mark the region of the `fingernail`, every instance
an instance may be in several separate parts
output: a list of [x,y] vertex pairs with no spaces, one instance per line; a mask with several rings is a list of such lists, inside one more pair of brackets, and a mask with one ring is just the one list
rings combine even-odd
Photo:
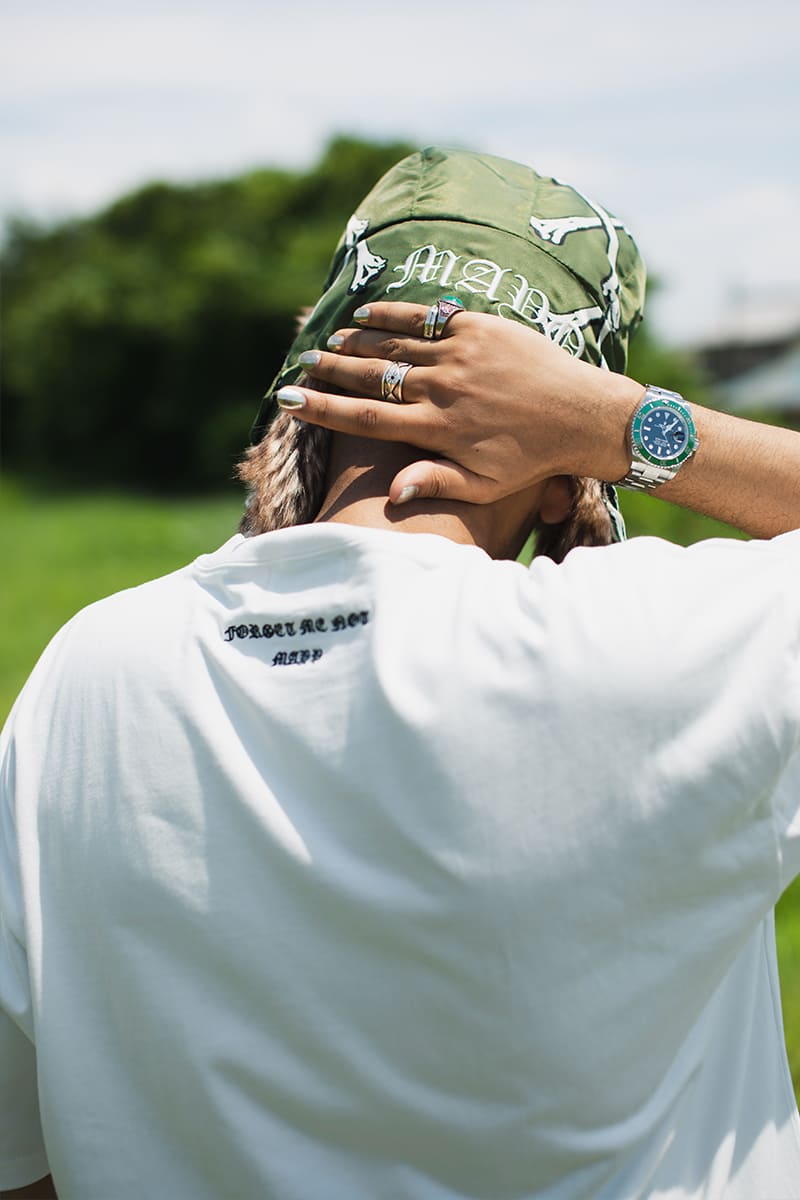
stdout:
[[292,387],[283,387],[277,391],[276,396],[277,403],[282,409],[291,410],[295,410],[304,407],[306,403],[306,399],[303,393]]
[[415,485],[408,485],[402,489],[396,502],[398,504],[405,503],[416,498],[419,493],[419,487]]
[[342,345],[344,341],[343,335],[339,334],[332,334],[327,341],[327,345],[330,350],[338,350]]
[[353,319],[357,321],[365,321],[369,319],[370,314],[370,310],[368,306],[361,306],[356,309],[353,314]]
[[316,366],[320,362],[321,356],[320,352],[315,350],[308,350],[301,353],[298,358],[298,364],[305,366]]

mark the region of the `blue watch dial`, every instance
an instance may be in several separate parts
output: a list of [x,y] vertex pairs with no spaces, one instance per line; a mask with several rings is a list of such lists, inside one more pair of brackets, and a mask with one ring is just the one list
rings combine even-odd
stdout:
[[643,416],[639,432],[642,445],[647,452],[660,462],[674,459],[686,449],[690,434],[688,424],[684,417],[672,407],[656,406]]
[[677,471],[697,450],[699,442],[691,410],[680,394],[648,384],[643,398],[633,415],[630,430],[631,468],[621,485],[638,490],[650,490],[672,479]]
[[667,470],[676,470],[694,454],[699,443],[691,412],[677,392],[649,386],[645,390],[644,399],[633,415],[631,430],[631,453],[634,459]]

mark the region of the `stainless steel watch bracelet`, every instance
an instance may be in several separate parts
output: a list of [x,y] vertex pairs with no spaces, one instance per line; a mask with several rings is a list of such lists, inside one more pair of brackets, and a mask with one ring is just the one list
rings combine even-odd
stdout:
[[676,474],[676,470],[657,466],[634,460],[628,473],[618,485],[630,490],[641,491],[650,491],[654,488],[672,480]]

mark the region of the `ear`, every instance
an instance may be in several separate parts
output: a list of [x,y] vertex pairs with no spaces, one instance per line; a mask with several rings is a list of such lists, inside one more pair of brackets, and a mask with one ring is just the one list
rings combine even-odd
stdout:
[[554,476],[546,482],[540,503],[539,512],[539,520],[545,524],[557,524],[565,521],[570,514],[572,508],[574,497],[571,477],[567,475]]

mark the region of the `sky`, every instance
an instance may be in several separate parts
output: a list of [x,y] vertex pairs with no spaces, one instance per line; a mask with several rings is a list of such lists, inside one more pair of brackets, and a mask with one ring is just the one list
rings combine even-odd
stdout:
[[22,215],[46,222],[96,211],[122,193],[154,179],[185,181],[220,178],[262,165],[308,168],[334,134],[463,146],[521,161],[575,185],[627,222],[660,286],[648,316],[665,340],[688,345],[703,341],[745,309],[769,319],[775,305],[800,305],[800,3],[796,0],[570,0],[390,0],[135,0],[0,0],[0,218]]

